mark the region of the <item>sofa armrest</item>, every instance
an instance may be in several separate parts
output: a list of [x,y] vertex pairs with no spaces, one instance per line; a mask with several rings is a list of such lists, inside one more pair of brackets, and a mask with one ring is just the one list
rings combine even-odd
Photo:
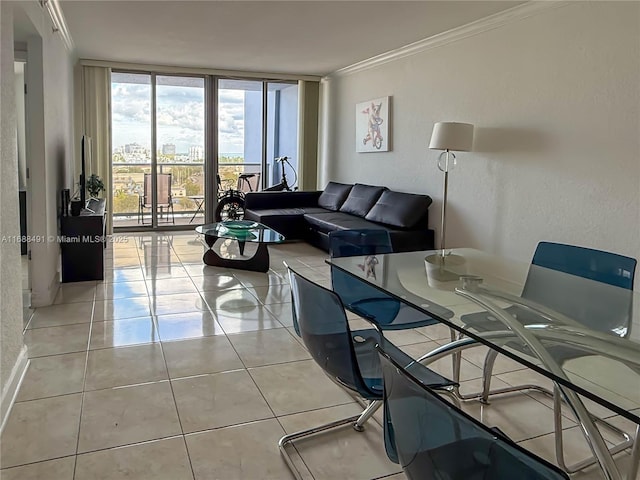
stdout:
[[293,208],[313,207],[318,205],[318,199],[322,191],[299,191],[289,192],[285,191],[281,192],[274,191],[272,192],[250,192],[245,195],[245,209],[259,210],[264,209]]

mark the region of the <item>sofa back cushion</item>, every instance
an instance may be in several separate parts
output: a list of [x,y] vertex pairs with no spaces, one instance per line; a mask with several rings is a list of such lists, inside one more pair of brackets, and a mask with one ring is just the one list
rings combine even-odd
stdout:
[[334,211],[338,211],[341,207],[352,189],[353,185],[334,182],[329,182],[320,196],[318,200],[318,205],[323,208]]
[[340,212],[348,213],[362,217],[365,217],[370,210],[386,189],[385,187],[365,185],[356,183],[351,190],[347,198],[340,208]]
[[[420,220],[426,217],[428,209],[432,202],[430,196],[397,192],[385,190],[375,204],[367,214],[365,218],[370,221],[402,228],[412,228],[416,226]],[[427,228],[426,222],[424,227]]]

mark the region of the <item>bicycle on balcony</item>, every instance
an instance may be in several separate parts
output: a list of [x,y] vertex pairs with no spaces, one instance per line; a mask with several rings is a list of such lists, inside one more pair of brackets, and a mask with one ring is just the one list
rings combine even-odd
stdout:
[[[218,203],[215,213],[215,219],[217,222],[229,220],[240,220],[244,218],[245,194],[249,192],[260,191],[260,173],[239,174],[236,188],[222,189],[222,183],[219,175],[217,176],[218,190]],[[287,156],[274,159],[281,164],[281,181],[273,186],[264,189],[263,191],[287,191],[298,190],[294,186],[297,182],[297,174],[295,170],[288,160]],[[287,178],[285,164],[293,171],[295,177],[293,184],[289,185]]]
[[239,174],[235,190],[232,186],[224,191],[222,187],[222,182],[219,174],[217,175],[218,195],[218,201],[215,213],[215,218],[217,222],[229,220],[241,220],[244,216],[245,193],[251,192],[259,190],[261,173],[253,173],[249,174]]

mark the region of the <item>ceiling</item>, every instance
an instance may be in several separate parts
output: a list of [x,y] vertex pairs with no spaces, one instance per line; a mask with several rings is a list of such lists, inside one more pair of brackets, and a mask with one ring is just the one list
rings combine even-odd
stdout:
[[60,2],[80,58],[151,64],[262,72],[324,75],[346,66],[504,10],[523,2],[511,1],[227,1],[71,1]]

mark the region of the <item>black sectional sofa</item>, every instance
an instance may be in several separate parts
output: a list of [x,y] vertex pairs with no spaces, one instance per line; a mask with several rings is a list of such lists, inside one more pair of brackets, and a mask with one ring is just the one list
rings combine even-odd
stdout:
[[385,187],[357,184],[353,185],[330,182],[323,191],[275,192],[259,192],[247,193],[245,201],[245,220],[255,221],[268,226],[281,233],[289,240],[303,240],[326,251],[330,250],[328,236],[330,232],[337,230],[376,228],[388,230],[395,252],[434,249],[434,231],[428,228],[428,209],[433,200],[429,196],[397,192],[390,190]]

